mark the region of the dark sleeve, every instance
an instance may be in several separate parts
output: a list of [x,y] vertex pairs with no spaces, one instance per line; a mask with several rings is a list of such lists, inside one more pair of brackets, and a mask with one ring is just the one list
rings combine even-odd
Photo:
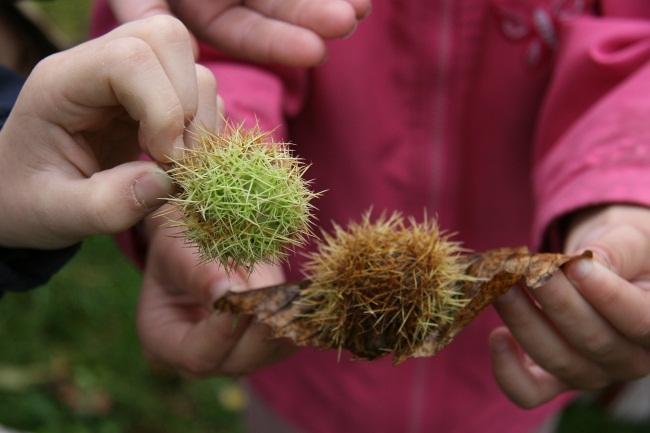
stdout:
[[3,66],[0,66],[0,128],[2,128],[16,100],[24,81],[23,78]]
[[[0,297],[7,291],[21,291],[42,285],[68,261],[78,249],[79,244],[62,249],[56,250],[37,250],[0,247]],[[22,78],[0,65],[0,129],[3,126],[16,100],[23,82]]]
[[40,250],[9,248],[4,248],[0,247],[0,298],[6,291],[24,291],[45,284],[49,279],[53,275],[75,254],[79,247],[79,244],[62,249],[56,250]]

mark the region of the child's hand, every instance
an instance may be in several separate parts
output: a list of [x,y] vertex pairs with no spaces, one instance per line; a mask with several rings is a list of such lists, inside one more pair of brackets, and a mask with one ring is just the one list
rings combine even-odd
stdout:
[[119,22],[124,22],[159,13],[173,13],[186,23],[194,34],[219,49],[233,56],[263,63],[276,63],[294,66],[315,66],[325,58],[325,39],[343,37],[354,31],[358,22],[369,14],[371,6],[370,0],[249,0],[245,1],[231,0],[149,0],[136,2],[129,0],[108,0]]
[[249,277],[244,270],[228,276],[220,265],[213,263],[200,264],[195,250],[188,247],[178,235],[178,229],[155,227],[161,222],[149,217],[147,226],[154,226],[151,230],[148,259],[146,264],[137,321],[142,347],[152,360],[161,362],[193,376],[222,375],[238,375],[245,374],[283,357],[293,351],[293,345],[284,340],[270,339],[270,329],[264,325],[251,322],[250,317],[234,315],[213,311],[212,304],[228,290],[244,290],[278,284],[285,280],[280,266],[263,265],[258,267]]
[[496,306],[509,329],[499,328],[490,336],[495,377],[503,390],[514,402],[525,407],[536,407],[568,389],[597,390],[612,383],[639,378],[650,372],[650,209],[622,205],[609,207],[587,215],[574,225],[567,240],[567,254],[589,249],[597,255],[594,261],[583,259],[568,266],[565,272],[554,276],[548,284],[532,292],[532,300],[520,288],[514,288],[497,302]]
[[153,162],[126,162],[136,159],[142,150],[163,163],[183,145],[186,124],[193,119],[209,128],[215,128],[217,122],[215,81],[210,71],[194,64],[189,33],[178,20],[164,15],[121,26],[109,34],[48,58],[38,64],[28,79],[0,135],[0,245],[15,247],[55,248],[71,245],[89,234],[118,232],[131,226],[153,209],[159,207],[172,188],[170,180]]

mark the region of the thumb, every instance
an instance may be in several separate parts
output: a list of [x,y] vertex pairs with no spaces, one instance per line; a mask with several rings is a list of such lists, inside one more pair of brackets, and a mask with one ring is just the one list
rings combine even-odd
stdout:
[[645,233],[633,224],[626,224],[609,224],[594,228],[575,244],[574,251],[592,250],[597,259],[613,272],[626,279],[636,278],[647,266],[646,258],[650,245],[649,240]]
[[67,208],[78,212],[82,217],[80,221],[80,237],[96,234],[112,234],[128,229],[164,203],[164,199],[172,193],[173,187],[171,179],[153,162],[138,161],[123,164],[110,169],[95,173],[90,178],[79,180],[72,199],[73,203],[68,203]]

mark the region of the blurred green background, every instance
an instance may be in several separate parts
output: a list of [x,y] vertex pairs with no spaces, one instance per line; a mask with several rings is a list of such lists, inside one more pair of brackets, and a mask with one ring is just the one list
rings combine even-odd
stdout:
[[110,238],[98,237],[88,240],[74,260],[45,287],[26,294],[9,294],[0,301],[0,424],[28,431],[57,433],[168,432],[241,432],[239,420],[244,403],[242,390],[228,379],[185,380],[166,370],[151,368],[141,355],[134,329],[134,314],[140,280],[139,274],[119,252]]
[[[45,287],[30,293],[8,295],[0,303],[0,424],[25,431],[55,433],[137,433],[242,432],[241,412],[245,406],[245,397],[240,387],[229,379],[185,380],[168,371],[151,367],[142,357],[134,330],[134,314],[140,278],[136,269],[123,257],[109,238],[99,237],[88,240],[74,260]],[[25,4],[29,10],[63,46],[82,41],[87,33],[89,0],[57,0]],[[650,432],[650,425],[637,425],[611,419],[589,398],[575,403],[564,412],[558,432],[623,433]]]

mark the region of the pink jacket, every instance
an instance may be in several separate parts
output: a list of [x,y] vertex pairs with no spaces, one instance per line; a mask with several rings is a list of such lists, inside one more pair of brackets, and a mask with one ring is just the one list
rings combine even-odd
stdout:
[[[299,154],[313,164],[308,174],[318,190],[329,190],[318,202],[320,224],[328,228],[331,220],[343,223],[359,217],[366,209],[398,209],[409,215],[437,214],[442,228],[456,232],[467,247],[476,249],[525,244],[539,245],[563,215],[585,206],[611,202],[650,204],[650,25],[650,3],[646,0],[603,0],[597,3],[584,0],[376,0],[371,15],[349,40],[331,42],[326,64],[309,70],[258,67],[230,60],[204,47],[202,61],[215,72],[231,118],[252,121],[256,116],[265,129],[283,125],[278,134],[296,143]],[[491,309],[466,329],[453,344],[433,359],[412,360],[394,368],[388,359],[370,363],[344,359],[337,364],[337,353],[303,350],[288,360],[252,375],[250,381],[260,397],[286,421],[304,432],[321,433],[368,432],[525,433],[562,405],[561,399],[530,412],[515,407],[499,391],[491,375],[487,336],[500,321]],[[94,23],[104,31],[115,23],[102,5]],[[293,259],[290,278],[298,278],[299,258]]]

